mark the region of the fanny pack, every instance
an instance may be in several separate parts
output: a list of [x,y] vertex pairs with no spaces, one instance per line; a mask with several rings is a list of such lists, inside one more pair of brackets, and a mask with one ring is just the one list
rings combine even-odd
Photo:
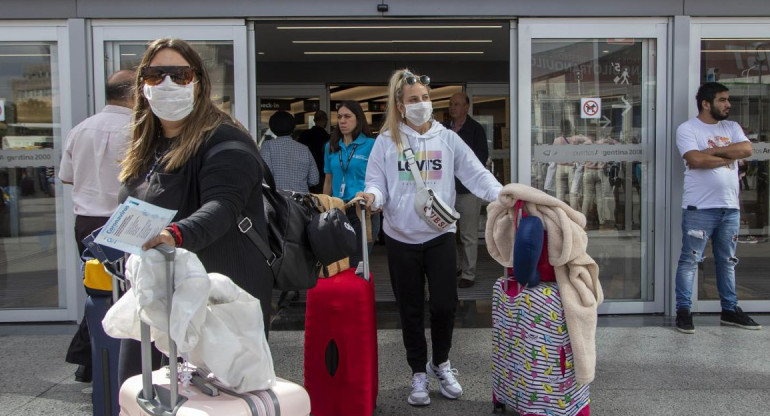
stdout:
[[443,231],[450,227],[460,218],[460,214],[454,210],[454,208],[445,202],[430,188],[426,186],[418,169],[413,152],[404,136],[401,139],[404,155],[408,166],[413,176],[418,189],[414,199],[415,209],[419,217],[423,218],[430,226],[439,231]]

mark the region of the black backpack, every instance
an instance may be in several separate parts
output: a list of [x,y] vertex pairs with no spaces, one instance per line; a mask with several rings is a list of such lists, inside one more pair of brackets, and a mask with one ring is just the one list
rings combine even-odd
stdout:
[[255,231],[249,217],[240,214],[237,218],[237,226],[257,248],[266,261],[273,275],[275,288],[283,291],[308,289],[315,287],[321,266],[311,247],[306,230],[313,217],[320,214],[312,200],[312,195],[278,189],[271,172],[257,152],[256,146],[232,140],[219,143],[207,151],[205,158],[207,160],[223,150],[242,150],[253,156],[261,168],[264,180],[261,185],[268,232],[267,239]]

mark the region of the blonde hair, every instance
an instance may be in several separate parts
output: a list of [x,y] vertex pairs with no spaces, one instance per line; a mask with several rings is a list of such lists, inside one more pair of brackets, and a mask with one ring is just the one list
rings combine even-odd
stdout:
[[209,77],[200,55],[185,40],[170,38],[160,38],[150,43],[141,61],[134,84],[135,98],[133,113],[132,135],[126,157],[121,163],[122,169],[118,179],[123,183],[140,175],[152,159],[159,140],[166,140],[160,138],[161,126],[159,119],[152,113],[149,103],[143,92],[144,83],[141,74],[141,68],[148,66],[157,53],[162,49],[169,48],[179,53],[195,71],[198,80],[193,111],[185,118],[181,132],[161,161],[167,171],[173,171],[184,165],[197,151],[212,131],[222,123],[232,124],[242,129],[241,125],[228,114],[218,109],[210,99],[211,85]]
[[[406,73],[419,79],[420,75],[413,72],[409,68],[404,68],[394,71],[389,80],[388,97],[386,108],[386,117],[383,126],[383,131],[389,131],[392,138],[396,145],[399,152],[401,151],[400,125],[403,121],[404,116],[398,109],[398,103],[403,102],[403,89],[404,83]],[[425,85],[426,89],[430,92],[430,87]]]

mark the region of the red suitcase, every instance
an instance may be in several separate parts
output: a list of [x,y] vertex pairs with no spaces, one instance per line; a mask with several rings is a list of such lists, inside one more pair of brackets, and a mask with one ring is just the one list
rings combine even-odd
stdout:
[[308,291],[306,308],[304,364],[305,387],[310,397],[312,415],[317,416],[354,416],[371,415],[375,408],[378,391],[378,368],[374,289],[373,281],[369,272],[368,253],[366,243],[366,221],[361,221],[362,233],[364,275],[369,279],[357,275],[353,267],[330,277],[319,279],[316,287]]

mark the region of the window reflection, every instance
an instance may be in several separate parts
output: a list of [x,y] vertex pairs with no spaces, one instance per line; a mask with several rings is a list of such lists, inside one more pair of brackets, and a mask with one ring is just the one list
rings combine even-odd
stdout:
[[0,308],[38,308],[59,307],[59,295],[56,236],[57,231],[55,191],[54,142],[58,140],[59,129],[55,123],[54,112],[58,107],[54,78],[53,43],[0,43],[0,188],[2,195],[0,199]]
[[652,193],[648,190],[650,158],[649,151],[655,135],[653,105],[655,98],[655,41],[648,39],[534,39],[532,46],[532,133],[533,159],[531,177],[532,185],[558,198],[586,216],[589,239],[588,253],[600,264],[602,284],[607,298],[617,300],[652,300],[652,274],[647,272],[650,263],[647,213]]
[[[232,115],[232,102],[234,95],[234,63],[232,42],[196,41],[188,41],[193,48],[199,53],[209,74],[211,82],[211,99],[219,108]],[[105,79],[112,73],[121,69],[136,69],[139,65],[146,49],[146,42],[122,42],[116,43],[108,42],[105,49],[107,60],[105,67]]]
[[[737,252],[740,261],[736,267],[736,291],[740,299],[757,300],[770,300],[770,284],[765,277],[766,259],[770,234],[770,213],[768,208],[770,204],[768,176],[770,164],[770,38],[750,39],[701,39],[700,83],[715,81],[725,84],[729,89],[731,108],[729,119],[737,122],[742,126],[754,149],[754,155],[739,164],[741,224],[738,240],[739,244]],[[699,274],[699,299],[719,300],[716,288],[713,259],[706,259]]]

